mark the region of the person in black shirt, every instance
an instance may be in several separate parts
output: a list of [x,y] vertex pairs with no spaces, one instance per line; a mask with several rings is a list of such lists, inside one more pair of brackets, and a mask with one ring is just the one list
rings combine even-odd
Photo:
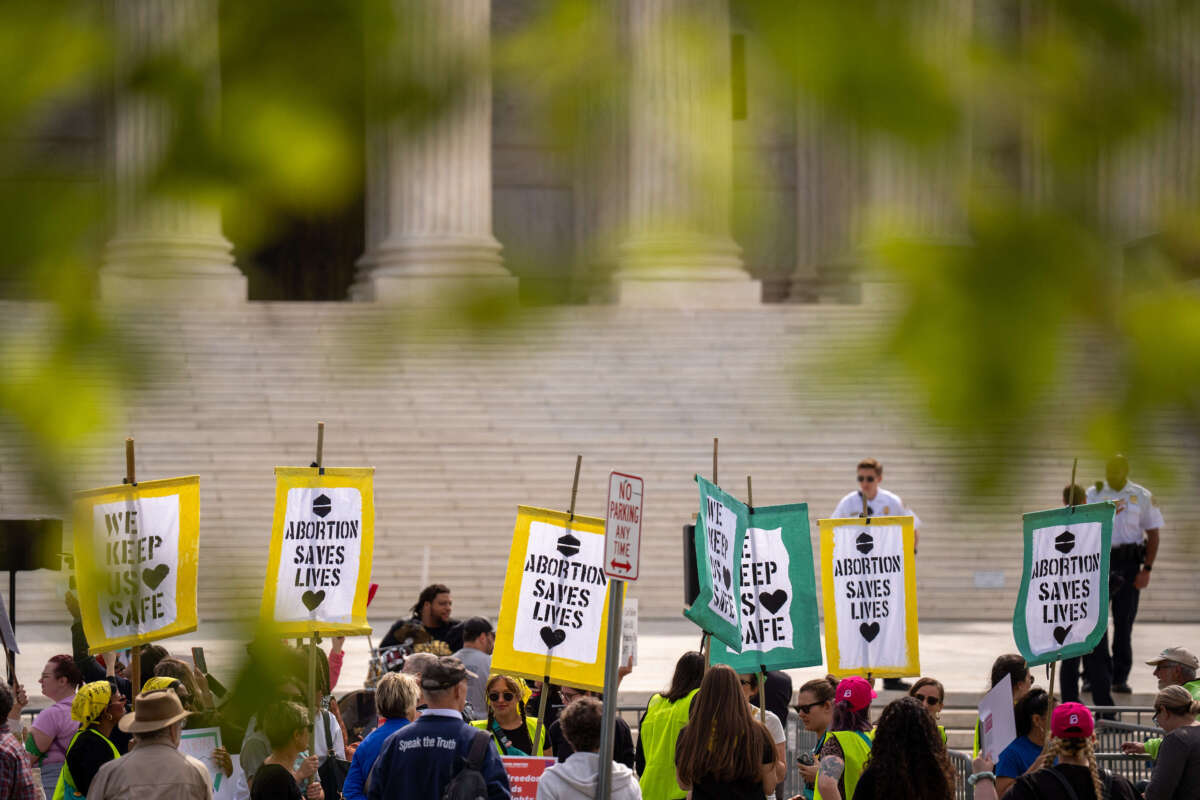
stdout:
[[1137,796],[1128,780],[1121,776],[1105,772],[1098,768],[1093,749],[1094,720],[1089,710],[1081,704],[1068,702],[1055,707],[1051,717],[1051,738],[1035,765],[1036,769],[1020,777],[1005,796],[1009,800],[1098,800],[1103,797],[1115,800],[1133,800]]
[[450,588],[443,584],[431,584],[423,589],[412,609],[412,618],[405,620],[397,620],[379,644],[380,649],[404,643],[397,635],[399,630],[410,624],[418,624],[434,639],[446,643],[448,650],[444,653],[433,653],[437,655],[449,655],[461,649],[463,645],[463,633],[458,620],[451,617],[453,603]]
[[307,756],[296,770],[292,770],[299,755],[308,750],[311,727],[306,709],[295,702],[285,701],[273,704],[263,711],[262,727],[273,750],[254,775],[251,786],[251,800],[323,800],[324,795],[320,780],[316,779],[318,760],[316,755]]
[[120,753],[110,738],[114,729],[126,710],[126,698],[117,687],[114,679],[86,683],[78,690],[72,704],[71,717],[80,723],[80,730],[72,739],[67,749],[65,763],[58,782],[67,790],[66,797],[74,796],[71,792],[85,797],[95,775],[103,765],[119,757]]
[[[931,715],[925,710],[924,703],[913,697],[904,697],[888,704],[881,714],[875,732],[871,756],[853,791],[854,800],[874,800],[885,797],[889,800],[952,800],[955,796],[955,770],[948,758],[945,745]],[[835,780],[822,784],[822,777],[818,783],[823,800],[841,800]]]

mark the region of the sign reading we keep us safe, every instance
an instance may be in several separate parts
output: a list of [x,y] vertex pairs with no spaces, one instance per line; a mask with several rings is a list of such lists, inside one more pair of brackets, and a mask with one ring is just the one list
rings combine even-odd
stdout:
[[821,547],[825,627],[828,671],[837,677],[870,673],[881,678],[920,675],[913,518],[908,516],[819,520]]
[[506,574],[491,666],[492,673],[512,674],[537,680],[549,675],[552,682],[598,691],[603,691],[609,578],[605,574],[605,520],[526,506],[519,506]]
[[73,512],[74,555],[82,621],[91,654],[116,650],[194,631],[197,626],[197,592],[199,513],[199,477],[191,476],[86,490],[74,495]]
[[1024,560],[1022,578],[1013,620],[1014,636],[1020,652],[1031,666],[1090,653],[1107,630],[1110,550],[1115,506],[1105,502],[1029,513],[1023,516],[1024,540]]
[[750,509],[739,572],[739,598],[742,627],[741,653],[736,653],[717,641],[712,648],[712,663],[728,664],[740,673],[807,667],[822,664],[813,559],[807,503]]
[[260,616],[282,636],[302,636],[320,632],[332,635],[370,634],[366,610],[372,567],[374,520],[373,493],[373,468],[325,468],[277,467],[276,472],[276,498],[267,571]]
[[695,549],[699,582],[699,596],[683,613],[704,631],[722,641],[735,653],[741,650],[742,633],[739,595],[742,552],[747,527],[748,507],[703,477],[695,475],[700,494],[700,510],[695,528],[693,544]]

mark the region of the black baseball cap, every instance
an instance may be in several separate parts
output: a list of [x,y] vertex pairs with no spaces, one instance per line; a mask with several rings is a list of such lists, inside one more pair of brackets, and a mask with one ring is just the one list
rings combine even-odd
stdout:
[[442,656],[424,668],[421,678],[421,688],[432,691],[448,689],[469,678],[474,678],[478,676],[468,670],[460,659],[450,656]]
[[463,639],[472,641],[482,634],[491,633],[495,630],[488,619],[482,617],[476,616],[467,619],[462,624],[462,629]]

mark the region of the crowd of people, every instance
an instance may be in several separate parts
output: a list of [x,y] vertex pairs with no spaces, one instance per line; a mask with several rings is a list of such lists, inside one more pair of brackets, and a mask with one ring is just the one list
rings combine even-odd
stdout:
[[[246,661],[230,692],[200,667],[151,644],[141,649],[136,670],[116,656],[90,657],[76,600],[68,594],[74,652],[49,659],[38,684],[49,704],[23,729],[20,715],[29,700],[22,686],[0,688],[0,717],[9,718],[9,729],[0,733],[0,799],[212,797],[212,769],[234,781],[237,800],[384,800],[457,796],[504,798],[512,796],[503,756],[551,756],[557,761],[538,782],[538,798],[592,798],[599,773],[602,699],[595,693],[491,672],[495,631],[487,618],[454,619],[450,587],[433,583],[419,594],[409,618],[396,621],[381,642],[368,679],[373,688],[372,719],[347,721],[332,694],[343,665],[342,639],[334,638],[330,650],[267,639],[248,644]],[[793,760],[806,788],[792,800],[946,800],[955,796],[956,775],[948,756],[946,730],[937,720],[946,700],[944,684],[929,676],[909,683],[888,679],[883,688],[908,692],[879,710],[872,680],[857,676],[809,680],[793,695],[791,678],[780,672],[738,674],[726,665],[708,666],[701,652],[681,655],[667,689],[651,697],[634,731],[619,717],[614,737],[611,798],[663,800],[783,797],[783,783]],[[1130,629],[1154,561],[1162,517],[1148,491],[1128,481],[1128,463],[1118,455],[1095,488],[1066,487],[1063,503],[1108,500],[1118,505],[1113,542],[1113,653],[1104,639],[1094,653],[1063,667],[1063,704],[1054,707],[1020,655],[999,656],[991,669],[990,686],[1011,682],[1017,738],[1000,753],[983,753],[983,734],[977,724],[970,781],[975,800],[1042,798],[1069,800],[1139,797],[1139,787],[1098,767],[1093,746],[1095,719],[1077,700],[1079,667],[1097,699],[1128,690]],[[1144,796],[1150,800],[1200,800],[1200,663],[1190,651],[1176,646],[1150,662],[1160,687],[1153,709],[1163,737],[1125,744],[1124,751],[1157,759]],[[840,517],[913,514],[899,497],[881,488],[883,465],[868,458],[857,465],[858,490],[843,497],[834,514]],[[183,729],[219,728],[222,742],[203,762],[178,752]],[[789,753],[784,727],[791,706],[817,743],[811,752]]]

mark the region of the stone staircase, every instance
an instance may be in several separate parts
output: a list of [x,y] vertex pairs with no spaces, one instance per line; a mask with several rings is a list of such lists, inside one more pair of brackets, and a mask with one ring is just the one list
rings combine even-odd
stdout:
[[[144,385],[113,409],[110,434],[80,445],[65,480],[75,489],[119,483],[123,470],[122,438],[135,435],[139,478],[201,475],[201,617],[206,620],[252,617],[258,613],[272,513],[274,465],[307,465],[313,459],[316,420],[326,421],[326,466],[375,466],[377,525],[374,577],[383,586],[370,612],[377,628],[406,613],[424,582],[441,581],[453,587],[456,616],[497,613],[517,504],[567,507],[576,453],[584,454],[577,511],[601,514],[610,469],[635,472],[647,481],[641,580],[631,589],[645,618],[678,617],[682,604],[681,529],[697,508],[693,473],[711,473],[712,436],[720,436],[719,482],[743,499],[749,473],[757,505],[807,501],[814,524],[852,487],[856,459],[872,454],[886,464],[885,486],[901,494],[923,519],[919,566],[919,607],[923,619],[1004,619],[1011,616],[1021,561],[1020,513],[1056,505],[1074,454],[1066,435],[1049,435],[1028,458],[978,453],[920,419],[920,398],[903,384],[865,382],[846,369],[822,369],[835,344],[870,361],[885,312],[870,306],[767,306],[755,311],[636,311],[602,306],[523,309],[515,327],[474,329],[454,318],[415,319],[399,309],[347,303],[254,303],[233,309],[146,309],[125,322],[133,340],[155,352],[155,367]],[[1200,511],[1146,478],[1160,498],[1167,524],[1152,587],[1142,598],[1141,619],[1196,620],[1195,604],[1180,602],[1195,586]],[[0,418],[0,516],[63,512],[36,498],[27,476],[27,457],[11,421]],[[21,573],[18,580],[19,616],[27,621],[63,619],[52,573]],[[1187,441],[1166,438],[1151,451],[1133,454],[1135,480],[1140,459],[1150,455],[1178,478],[1196,473],[1196,454]],[[971,463],[1011,474],[1013,489],[996,497],[964,496],[960,476]],[[48,322],[42,308],[3,301],[0,323],[35,335]],[[1107,375],[1086,367],[1080,386],[1103,392]],[[1055,404],[1046,412],[1066,428],[1075,406]],[[1080,464],[1080,483],[1102,471],[1098,458]],[[32,364],[17,358],[5,368],[28,371]]]

